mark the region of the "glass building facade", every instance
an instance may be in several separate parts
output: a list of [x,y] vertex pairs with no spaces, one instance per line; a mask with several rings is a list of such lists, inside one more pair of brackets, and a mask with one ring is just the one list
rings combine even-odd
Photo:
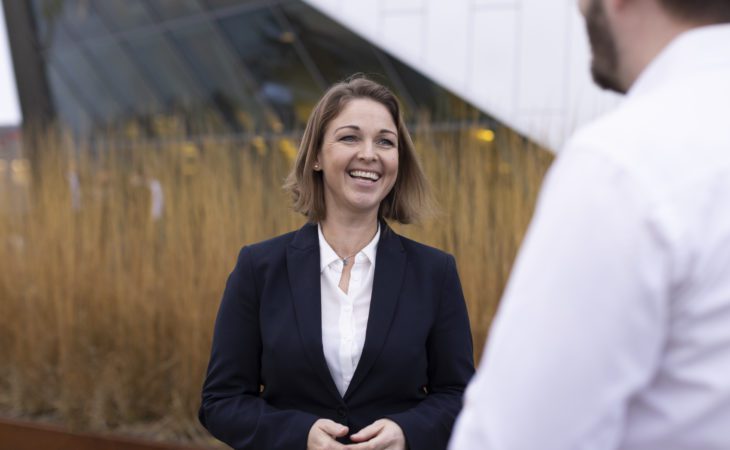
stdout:
[[369,43],[299,0],[30,0],[29,11],[53,116],[60,123],[83,136],[134,129],[139,134],[149,137],[164,135],[166,127],[174,127],[188,136],[211,133],[218,134],[246,135],[301,130],[314,104],[328,86],[354,73],[362,72],[390,86],[403,102],[407,117],[412,123],[422,113],[433,126],[457,127],[464,122],[491,122],[490,118],[400,61]]

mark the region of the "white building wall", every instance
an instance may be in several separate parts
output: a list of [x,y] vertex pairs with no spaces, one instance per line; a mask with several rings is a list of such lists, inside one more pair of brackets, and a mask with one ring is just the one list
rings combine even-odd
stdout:
[[20,124],[21,120],[21,114],[15,81],[5,22],[4,10],[0,1],[0,126],[15,126]]
[[558,150],[574,129],[614,106],[619,101],[617,96],[601,91],[592,84],[589,71],[589,49],[582,19],[574,0],[304,0],[316,8],[410,65],[501,121],[552,149]]

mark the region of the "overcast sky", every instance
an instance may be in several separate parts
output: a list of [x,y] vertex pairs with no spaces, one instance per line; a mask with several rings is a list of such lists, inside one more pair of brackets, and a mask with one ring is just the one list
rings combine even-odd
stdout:
[[21,123],[21,115],[17,96],[17,92],[8,42],[3,9],[0,4],[0,126],[15,125]]

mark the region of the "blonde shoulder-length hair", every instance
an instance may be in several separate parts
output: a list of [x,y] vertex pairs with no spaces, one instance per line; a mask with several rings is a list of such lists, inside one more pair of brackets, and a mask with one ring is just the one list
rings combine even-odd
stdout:
[[390,113],[397,128],[399,164],[396,181],[392,189],[382,201],[379,210],[379,219],[393,220],[405,224],[417,222],[433,212],[433,201],[429,185],[415,153],[413,142],[403,120],[399,101],[388,88],[361,75],[356,75],[330,87],[314,108],[308,120],[294,165],[283,187],[291,194],[294,210],[303,214],[312,222],[318,222],[325,219],[327,214],[324,196],[324,186],[322,171],[314,171],[314,164],[320,151],[327,127],[352,99],[370,99],[384,105]]

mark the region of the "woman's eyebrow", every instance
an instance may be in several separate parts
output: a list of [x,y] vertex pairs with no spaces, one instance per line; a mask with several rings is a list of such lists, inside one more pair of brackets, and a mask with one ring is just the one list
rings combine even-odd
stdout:
[[360,131],[360,127],[359,127],[355,125],[346,125],[344,126],[339,127],[334,131],[336,132],[342,129],[350,128],[355,130]]
[[[357,131],[361,131],[360,127],[356,125],[344,125],[334,130],[334,132],[337,132],[343,129],[352,129]],[[389,129],[382,129],[378,132],[381,133],[386,133],[391,134],[397,137],[397,133]]]

